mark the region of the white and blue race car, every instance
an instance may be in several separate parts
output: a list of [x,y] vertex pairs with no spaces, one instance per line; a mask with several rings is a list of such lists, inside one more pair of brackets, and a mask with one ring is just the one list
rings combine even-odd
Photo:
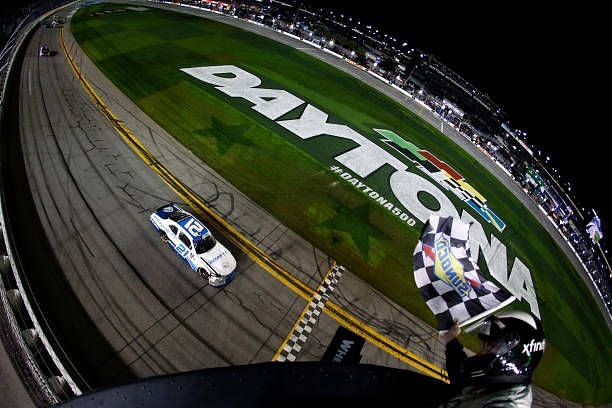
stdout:
[[215,239],[202,222],[176,204],[171,203],[157,209],[150,217],[150,221],[158,231],[163,242],[167,243],[176,253],[183,260],[195,271],[208,280],[211,286],[221,287],[227,284],[233,279],[236,266],[236,260],[229,250]]
[[50,50],[46,45],[42,45],[39,50],[39,56],[44,56],[46,57],[51,55],[51,51]]

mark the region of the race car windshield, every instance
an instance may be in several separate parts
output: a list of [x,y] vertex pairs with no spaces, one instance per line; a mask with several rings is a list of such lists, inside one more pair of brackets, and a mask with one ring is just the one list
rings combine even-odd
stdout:
[[176,222],[178,222],[185,218],[189,216],[188,214],[181,212],[173,212],[168,215],[168,218]]
[[212,235],[207,235],[196,243],[196,252],[200,254],[210,250],[215,246],[216,242],[216,241]]

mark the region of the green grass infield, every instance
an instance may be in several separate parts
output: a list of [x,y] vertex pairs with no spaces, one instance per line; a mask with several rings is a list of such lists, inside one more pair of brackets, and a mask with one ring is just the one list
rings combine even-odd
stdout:
[[[487,204],[507,225],[502,234],[455,195],[445,193],[458,209],[464,209],[481,223],[487,235],[492,234],[506,246],[509,272],[516,257],[530,270],[549,345],[536,376],[536,384],[566,399],[594,404],[611,402],[612,394],[608,379],[612,369],[610,332],[600,311],[579,274],[555,242],[522,204],[477,161],[442,134],[396,102],[348,75],[300,51],[246,31],[205,19],[161,10],[134,11],[120,5],[98,4],[79,9],[72,22],[72,32],[85,52],[110,79],[147,114],[215,170],[289,227],[406,309],[434,326],[434,319],[415,286],[412,268],[412,253],[423,225],[419,220],[414,227],[331,170],[332,165],[344,167],[333,158],[355,147],[353,142],[328,135],[302,139],[278,124],[278,120],[297,119],[303,113],[305,104],[273,121],[252,109],[253,104],[241,98],[234,98],[183,72],[181,68],[220,65],[234,65],[261,78],[261,87],[285,90],[329,115],[328,123],[346,124],[399,159],[404,157],[381,141],[382,137],[372,129],[389,129],[419,148],[428,151],[460,172],[467,182],[487,199]],[[390,166],[383,167],[360,180],[401,208],[389,186]],[[436,201],[424,193],[418,198],[435,211]],[[481,251],[479,261],[484,273],[488,273]],[[515,307],[528,309],[526,302],[515,302]]]

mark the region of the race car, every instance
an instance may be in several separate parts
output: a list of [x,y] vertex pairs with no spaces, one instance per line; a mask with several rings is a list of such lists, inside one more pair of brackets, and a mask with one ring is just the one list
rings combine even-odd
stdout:
[[170,248],[195,271],[208,280],[210,285],[214,287],[221,287],[226,285],[233,279],[237,261],[227,248],[217,241],[201,221],[174,203],[170,203],[157,209],[150,217],[150,221],[158,231],[163,242],[167,243]]
[[50,56],[50,51],[48,47],[44,45],[42,47],[41,45],[39,52],[39,56]]

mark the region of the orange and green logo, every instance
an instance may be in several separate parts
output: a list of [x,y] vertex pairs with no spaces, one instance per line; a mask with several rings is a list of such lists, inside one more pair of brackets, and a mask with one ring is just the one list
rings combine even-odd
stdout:
[[420,148],[391,130],[383,129],[373,129],[383,137],[382,141],[397,151],[415,164],[419,170],[427,175],[445,190],[450,192],[463,201],[485,220],[494,226],[498,231],[503,232],[506,226],[505,222],[502,220],[488,207],[486,198],[467,182],[461,174],[449,164],[440,159],[430,152]]

